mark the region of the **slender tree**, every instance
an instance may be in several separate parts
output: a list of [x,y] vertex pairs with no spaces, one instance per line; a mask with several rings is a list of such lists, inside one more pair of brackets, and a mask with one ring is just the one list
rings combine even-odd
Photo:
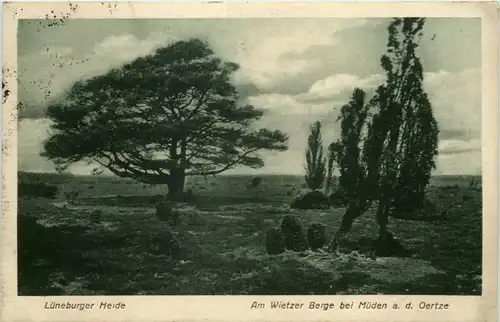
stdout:
[[[364,134],[367,129],[367,123],[369,106],[366,102],[366,94],[362,89],[356,88],[353,92],[351,99],[348,104],[344,105],[341,109],[339,120],[341,124],[341,138],[337,144],[338,148],[337,160],[340,172],[339,184],[347,201],[346,211],[342,219],[341,224],[333,238],[330,244],[330,251],[337,252],[341,241],[350,230],[355,219],[367,211],[371,203],[371,198],[373,194],[373,187],[368,186],[368,182],[369,165],[363,153],[366,146]],[[371,168],[371,172],[377,171]]]
[[332,142],[328,147],[327,167],[327,171],[325,187],[325,192],[328,193],[333,184],[332,179],[333,181],[333,174],[335,169],[335,165],[337,161],[341,146],[336,142]]
[[305,168],[306,172],[305,176],[305,180],[309,188],[313,190],[318,189],[322,187],[325,181],[326,173],[326,166],[325,157],[323,154],[323,144],[321,134],[321,124],[318,120],[317,122],[310,126],[310,133],[308,139],[308,145],[305,153],[306,157],[306,161]]
[[262,116],[263,112],[249,105],[242,106],[238,104],[238,94],[231,82],[231,75],[238,69],[238,65],[219,59],[205,42],[195,39],[180,41],[159,49],[152,54],[135,60],[105,74],[75,83],[63,101],[48,108],[48,115],[53,122],[53,134],[45,143],[42,155],[52,160],[62,169],[77,161],[95,162],[120,177],[128,177],[148,184],[167,184],[169,197],[173,197],[183,191],[186,175],[215,175],[239,165],[258,168],[263,166],[263,161],[256,152],[264,149],[282,151],[287,149],[288,138],[283,132],[266,129],[255,129],[251,124]]
[[432,170],[435,166],[434,158],[437,154],[438,134],[438,127],[433,115],[431,105],[426,94],[423,89],[423,67],[416,53],[425,22],[424,18],[407,18],[403,19],[394,19],[389,26],[388,50],[381,60],[387,79],[386,84],[380,87],[374,99],[374,103],[379,107],[380,113],[387,125],[387,137],[385,141],[382,157],[379,185],[378,207],[376,213],[380,237],[384,238],[389,216],[392,213],[413,211],[419,208],[424,200],[425,188],[429,182]]

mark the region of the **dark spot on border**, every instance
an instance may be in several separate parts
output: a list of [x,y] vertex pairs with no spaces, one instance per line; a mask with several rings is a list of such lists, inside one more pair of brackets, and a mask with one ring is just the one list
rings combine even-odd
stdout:
[[9,96],[11,91],[8,88],[8,86],[6,82],[4,81],[2,81],[2,103],[5,104]]

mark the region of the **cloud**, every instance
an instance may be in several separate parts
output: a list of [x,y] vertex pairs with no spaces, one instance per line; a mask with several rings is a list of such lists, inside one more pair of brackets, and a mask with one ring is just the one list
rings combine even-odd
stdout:
[[111,52],[115,54],[120,54],[123,49],[127,49],[134,48],[133,45],[137,43],[138,41],[136,37],[130,34],[126,34],[124,35],[114,36],[110,36],[106,38],[101,42],[95,46],[95,50],[105,52]]
[[151,53],[161,46],[165,46],[178,40],[176,37],[167,33],[159,32],[151,33],[148,38],[142,40],[131,34],[113,35],[106,38],[95,46],[93,52],[93,56],[97,59],[104,58],[106,62],[101,65],[119,66],[126,62]]
[[[56,168],[53,162],[40,156],[40,153],[43,152],[43,143],[49,136],[51,132],[50,126],[53,122],[46,118],[38,118],[34,119],[23,119],[19,122],[18,133],[18,171],[39,172],[55,172]],[[71,165],[68,169],[70,173],[82,175],[89,175],[96,166],[94,165],[80,162]]]
[[355,87],[362,88],[364,91],[375,88],[383,83],[385,76],[379,74],[371,75],[365,78],[354,75],[344,74],[336,74],[314,83],[310,88],[307,94],[310,96],[320,98],[330,98],[343,93],[347,90],[351,92]]
[[[341,106],[347,102],[354,87],[360,87],[369,92],[384,80],[379,60],[387,41],[387,19],[281,19],[177,19],[114,21],[70,21],[62,27],[50,28],[37,33],[21,22],[19,32],[19,98],[27,106],[20,111],[23,117],[43,118],[46,105],[50,100],[55,99],[77,80],[99,74],[176,40],[198,37],[208,41],[217,54],[242,66],[233,79],[244,101],[264,110],[266,115],[256,125],[284,130],[290,137],[290,150],[282,153],[263,153],[267,165],[263,171],[274,172],[302,173],[303,153],[306,143],[308,126],[317,119],[324,123],[324,141],[329,142],[338,137],[339,126],[335,122]],[[477,156],[481,133],[480,21],[472,19],[428,19],[420,50],[425,74],[424,86],[433,106],[434,113],[440,127],[440,155],[438,159],[438,170],[445,173],[449,171],[476,171],[480,164]],[[21,120],[20,133],[20,169],[51,169],[52,165],[38,157],[42,139],[47,136],[48,125],[42,121]],[[471,156],[469,163],[465,162],[465,156]],[[83,166],[74,171],[86,171]],[[458,165],[451,163],[456,156]]]
[[442,132],[440,136],[443,139],[448,139],[453,134],[455,138],[468,139],[477,139],[481,138],[481,128],[482,118],[481,108],[482,104],[481,99],[481,74],[480,69],[468,69],[458,72],[439,71],[434,73],[424,73],[424,89],[428,94],[433,107],[434,114]]
[[49,135],[49,129],[51,121],[42,117],[37,119],[24,119],[19,122],[18,133],[18,166],[19,170],[24,171],[47,172],[53,172],[55,169],[54,165],[49,161],[41,157],[40,154],[43,150],[43,142]]
[[21,117],[40,117],[44,115],[46,106],[51,102],[60,98],[76,81],[102,74],[113,68],[117,67],[136,58],[150,53],[160,46],[175,41],[175,37],[165,33],[153,33],[148,38],[141,40],[131,34],[113,35],[107,37],[90,48],[93,50],[80,58],[70,46],[61,47],[56,45],[48,46],[42,51],[44,55],[38,53],[28,54],[20,58],[21,71],[19,74],[20,100],[25,106],[20,113]]
[[320,117],[326,114],[333,112],[338,115],[338,110],[342,105],[346,104],[354,88],[358,87],[368,92],[383,83],[384,76],[379,74],[373,75],[363,78],[355,75],[343,74],[335,74],[314,82],[306,92],[297,94],[268,93],[251,95],[246,99],[250,104],[267,110],[269,113],[287,115],[294,114],[308,115],[314,117]]
[[35,31],[36,23],[25,22],[21,24],[19,34],[20,98],[28,107],[21,113],[22,117],[40,117],[49,102],[63,94],[75,81],[100,74],[135,58],[149,53],[159,46],[164,46],[176,40],[197,37],[208,41],[216,53],[224,58],[240,64],[241,68],[234,77],[238,84],[251,84],[263,92],[272,92],[277,84],[288,83],[289,79],[298,77],[302,73],[318,67],[315,59],[304,59],[282,60],[280,57],[287,53],[299,54],[310,47],[336,43],[335,33],[366,24],[366,19],[315,19],[311,18],[291,19],[183,19],[112,21],[72,21],[62,26],[39,32]]
[[[286,116],[295,114],[304,116],[308,115],[317,117],[317,116],[328,112],[334,106],[336,102],[331,100],[327,102],[313,103],[307,101],[307,95],[292,95],[274,93],[270,94],[263,94],[255,96],[251,96],[247,98],[248,102],[255,107],[266,110],[268,114]],[[340,105],[340,102],[336,103]]]
[[[339,135],[339,126],[335,122],[338,116],[340,107],[346,103],[354,87],[360,87],[366,90],[374,88],[383,81],[383,75],[375,74],[363,78],[355,75],[336,74],[317,81],[304,93],[294,95],[286,94],[265,94],[248,97],[249,102],[257,107],[265,108],[267,113],[263,120],[275,120],[264,124],[278,126],[289,134],[291,143],[290,150],[277,156],[269,157],[278,165],[280,159],[288,164],[295,163],[291,171],[298,172],[302,171],[302,153],[306,146],[308,126],[316,120],[322,121],[324,125],[324,132],[323,137],[326,143],[337,139]],[[436,161],[439,165],[438,173],[448,173],[447,167],[451,166],[450,172],[456,173],[457,166],[445,160],[450,156],[457,156],[461,161],[467,155],[475,155],[470,160],[470,165],[464,162],[460,165],[466,173],[476,173],[481,166],[477,155],[481,148],[481,116],[480,71],[476,69],[469,69],[458,72],[450,72],[442,71],[425,73],[424,88],[429,96],[435,116],[440,128],[439,156]]]

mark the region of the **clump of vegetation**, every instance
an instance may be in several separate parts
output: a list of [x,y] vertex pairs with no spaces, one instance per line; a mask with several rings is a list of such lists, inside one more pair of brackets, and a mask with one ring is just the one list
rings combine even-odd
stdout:
[[307,249],[307,242],[305,234],[303,225],[299,218],[293,215],[286,215],[283,219],[281,225],[281,229],[284,236],[285,247],[290,250],[299,252]]
[[283,253],[285,250],[285,246],[284,237],[282,232],[280,228],[276,227],[274,227],[269,230],[266,235],[266,250],[268,254],[273,255]]
[[385,236],[379,236],[374,244],[375,248],[375,252],[376,256],[383,257],[407,257],[411,255],[411,252],[401,243],[399,239],[394,236],[392,232],[384,231]]
[[260,185],[262,181],[262,177],[256,176],[251,179],[251,187],[255,188],[259,186]]
[[323,144],[321,134],[321,124],[318,120],[317,122],[310,126],[310,133],[308,139],[308,144],[305,155],[306,155],[306,159],[305,170],[306,170],[305,179],[307,186],[312,190],[320,189],[323,185],[325,181],[326,175],[326,165],[325,158],[323,154]]
[[179,212],[174,209],[173,208],[173,203],[172,201],[167,199],[168,198],[164,198],[157,202],[155,209],[155,214],[159,221],[167,222],[167,223],[174,227],[178,225],[180,222],[180,217]]
[[326,241],[325,230],[326,232],[326,226],[320,223],[313,223],[309,228],[307,231],[307,238],[309,247],[313,250],[316,250],[323,247],[325,245]]
[[329,201],[327,196],[320,190],[305,190],[300,192],[293,200],[290,206],[293,209],[323,209],[329,207]]

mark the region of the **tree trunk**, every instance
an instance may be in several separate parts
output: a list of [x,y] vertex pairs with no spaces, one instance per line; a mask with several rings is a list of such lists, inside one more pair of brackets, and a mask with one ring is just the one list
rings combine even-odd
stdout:
[[388,237],[389,235],[387,231],[387,227],[389,219],[389,207],[386,198],[381,198],[376,213],[376,219],[379,229],[378,234],[378,238],[376,242],[376,246],[375,253],[376,256],[387,256],[391,251],[389,242]]
[[349,232],[352,226],[355,219],[361,216],[365,212],[358,205],[349,204],[343,217],[340,225],[330,243],[329,250],[330,252],[337,253],[339,252],[340,246],[341,241],[345,239],[346,236]]
[[174,200],[178,199],[183,197],[182,196],[184,191],[185,177],[185,173],[183,169],[175,168],[170,171],[170,174],[168,182],[168,199],[170,200]]
[[383,239],[384,237],[385,239],[385,233],[387,228],[389,213],[387,203],[383,200],[381,200],[379,205],[377,209],[376,216],[376,220],[379,227],[379,237]]

